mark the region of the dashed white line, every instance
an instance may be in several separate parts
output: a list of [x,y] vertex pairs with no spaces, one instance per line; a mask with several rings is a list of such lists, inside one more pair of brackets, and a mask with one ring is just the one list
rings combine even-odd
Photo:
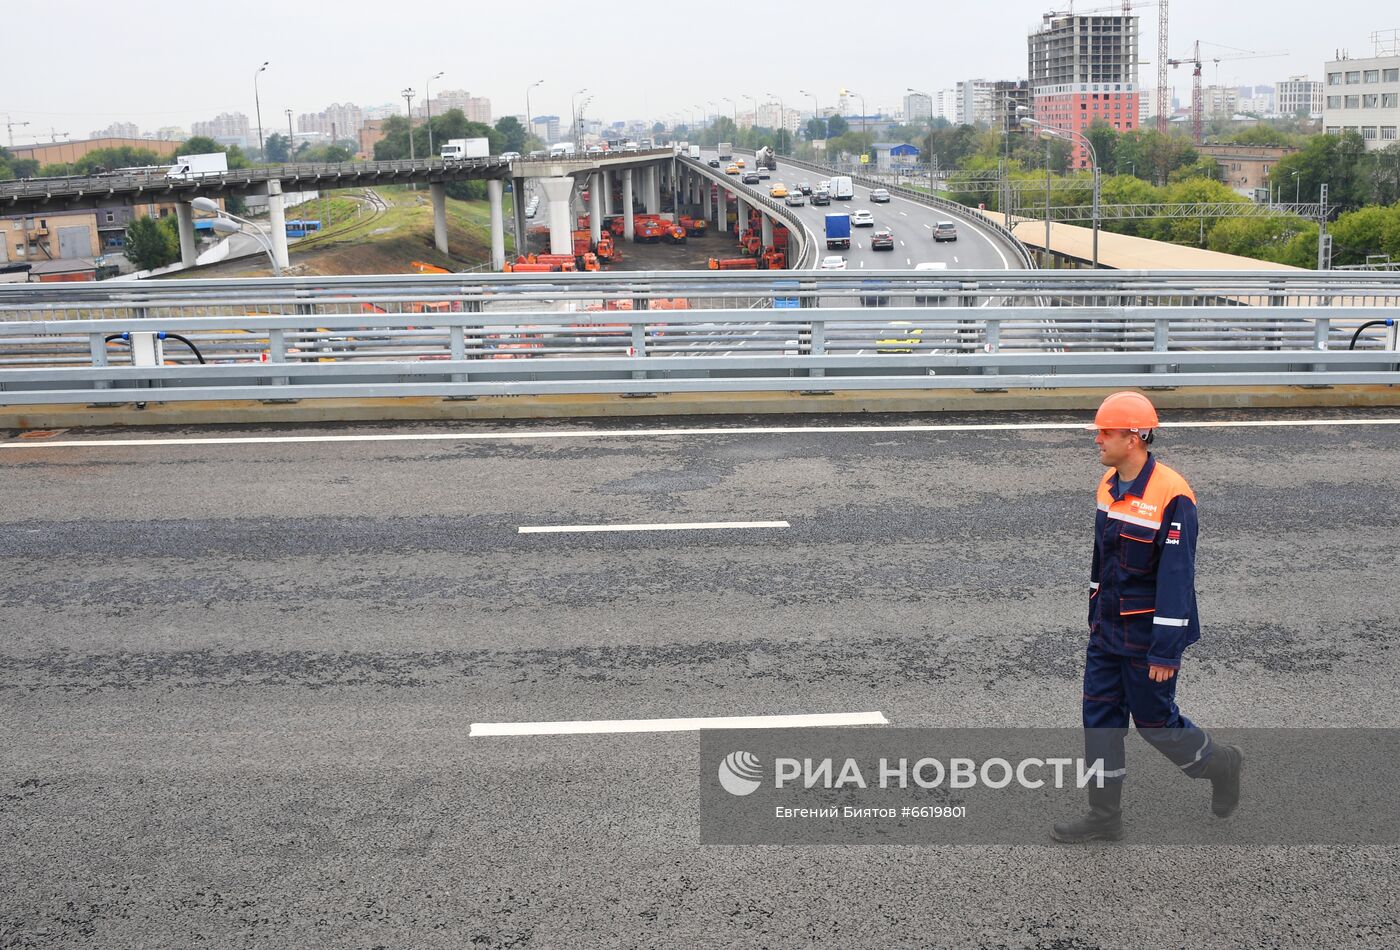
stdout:
[[856,726],[861,725],[889,725],[887,718],[879,710],[871,712],[748,716],[731,716],[610,720],[471,723],[469,737],[531,736],[693,731],[712,729],[743,729]]
[[517,531],[521,534],[572,533],[671,531],[746,529],[771,528],[787,528],[791,525],[785,520],[775,521],[706,522],[686,523],[624,524],[600,525],[566,525],[520,526]]
[[906,211],[902,211],[897,212],[902,216],[908,216]]
[[906,258],[906,266],[912,266],[912,262],[910,258]]

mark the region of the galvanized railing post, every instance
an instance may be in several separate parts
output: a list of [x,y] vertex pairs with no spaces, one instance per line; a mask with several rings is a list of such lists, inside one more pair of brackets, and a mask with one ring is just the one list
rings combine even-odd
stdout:
[[[89,346],[92,366],[97,367],[105,367],[109,365],[105,334],[101,332],[94,332],[89,334]],[[111,380],[96,380],[92,386],[96,389],[107,389],[111,387]]]
[[[1154,317],[1154,341],[1153,346],[1155,355],[1162,356],[1167,352],[1169,345],[1169,325],[1168,318],[1160,317]],[[1166,373],[1168,368],[1165,361],[1153,362],[1152,373]]]
[[[1330,334],[1330,317],[1319,317],[1314,320],[1313,347],[1316,352],[1326,352],[1329,347],[1328,343]],[[1312,367],[1313,372],[1327,372],[1328,364],[1315,362]]]
[[[647,357],[646,346],[646,323],[631,323],[631,345],[628,356],[643,358]],[[646,370],[633,370],[632,378],[638,380],[644,380],[648,377]]]

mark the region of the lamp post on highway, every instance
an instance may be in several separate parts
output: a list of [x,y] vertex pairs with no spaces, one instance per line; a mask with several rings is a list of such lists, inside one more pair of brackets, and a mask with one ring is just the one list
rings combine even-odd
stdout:
[[287,162],[291,162],[293,157],[293,149],[292,145],[293,141],[292,110],[289,108],[283,110],[286,116],[288,124]]
[[931,93],[916,89],[908,86],[905,91],[924,96],[929,99],[930,106],[928,150],[929,172],[929,190],[932,197],[935,190],[933,144],[933,97]]
[[196,197],[189,202],[194,210],[216,215],[211,225],[215,231],[225,234],[242,233],[250,233],[267,255],[272,267],[274,276],[281,277],[282,273],[270,240],[255,223],[223,209],[212,199],[205,197]]
[[415,94],[415,90],[410,87],[402,90],[401,95],[406,100],[406,112],[408,124],[408,137],[410,149],[410,160],[415,160],[413,137],[412,110],[412,100]]
[[527,86],[525,90],[526,106],[527,104],[526,115],[526,128],[527,138],[533,131],[533,118],[530,105],[530,90],[542,84],[545,81],[542,79]]
[[[805,90],[799,90],[800,94],[812,98],[813,102],[813,118],[816,120],[820,120],[819,106],[817,97],[813,94]],[[823,123],[823,127],[825,130],[825,126]],[[825,131],[823,135],[825,139]]]
[[737,139],[738,130],[737,121],[737,104],[734,98],[727,97],[722,97],[723,101],[728,101],[731,105],[733,109],[733,114],[732,119],[734,126],[734,134]]
[[1294,170],[1291,174],[1295,182],[1295,205],[1299,203],[1300,197],[1300,185],[1299,172]]
[[862,136],[868,136],[868,120],[866,102],[864,97],[861,93],[847,89],[842,89],[842,95],[850,96],[854,96],[860,99],[861,103],[862,119]]
[[[1092,217],[1093,238],[1092,263],[1094,268],[1098,269],[1099,257],[1100,198],[1100,184],[1101,172],[1095,148],[1088,138],[1077,131],[1049,126],[1037,120],[1022,117],[1019,124],[1024,128],[1037,130],[1042,139],[1056,138],[1073,143],[1077,141],[1089,151],[1092,167],[1093,194]],[[1047,229],[1049,217],[1047,209]],[[1048,186],[1048,168],[1047,170],[1047,188]],[[1047,254],[1049,249],[1047,240]]]
[[260,97],[258,85],[258,78],[261,72],[265,71],[271,61],[265,61],[255,72],[254,76],[255,96],[255,108],[257,120],[259,139],[259,161],[265,161],[265,157],[263,153],[264,149],[263,129],[261,121],[260,104]]
[[784,154],[781,145],[783,140],[782,136],[786,129],[786,112],[784,103],[781,96],[769,92],[765,94],[778,100],[779,108],[779,116],[777,145],[779,154]]
[[[744,94],[741,98],[746,98],[750,100],[753,105],[753,125],[751,125],[751,129],[757,126],[757,97],[748,94]],[[736,122],[736,137],[737,135],[737,120]]]
[[425,103],[428,134],[428,141],[429,149],[427,158],[431,159],[434,153],[431,106],[430,87],[431,82],[443,76],[444,72],[440,71],[425,82]]
[[587,91],[586,87],[575,92],[571,98],[571,114],[572,132],[574,139],[575,148],[579,148],[580,140],[578,126],[577,97]]

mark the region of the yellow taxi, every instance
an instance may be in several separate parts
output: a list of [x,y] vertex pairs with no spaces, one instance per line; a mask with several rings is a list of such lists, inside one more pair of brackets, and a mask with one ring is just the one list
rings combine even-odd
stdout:
[[725,173],[729,175],[739,175],[740,171],[739,164],[731,163],[725,168]]
[[773,182],[770,187],[770,197],[779,198],[784,198],[788,196],[788,191],[784,183],[780,182]]
[[[923,331],[923,327],[911,327],[910,321],[892,321],[885,332],[891,333],[890,337],[882,338],[877,338],[877,353],[886,354],[912,354],[915,347],[920,344]],[[895,328],[909,328],[900,330]]]
[[734,164],[741,168],[745,167],[745,160],[741,158],[737,158],[734,160]]

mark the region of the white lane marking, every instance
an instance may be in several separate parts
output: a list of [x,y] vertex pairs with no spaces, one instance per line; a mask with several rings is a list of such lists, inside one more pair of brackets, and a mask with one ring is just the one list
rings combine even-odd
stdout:
[[898,213],[902,216],[908,216],[907,212],[903,211],[899,211]]
[[521,526],[517,529],[520,534],[573,533],[664,531],[711,530],[769,528],[787,528],[791,525],[786,521],[743,521],[739,522],[714,522],[590,525],[532,526]]
[[[1011,263],[995,240],[981,229],[975,222],[975,212],[969,208],[966,222],[973,232],[982,238],[995,252],[1002,262],[1005,269],[1012,269]],[[898,199],[915,206],[925,211],[937,210],[902,197]]]
[[927,229],[932,230],[933,226],[926,223],[922,225]]
[[959,263],[959,259],[956,255],[953,257],[954,263]]
[[863,269],[865,265],[865,261],[862,260],[859,264],[859,268]]
[[904,241],[902,239],[900,242],[900,246],[906,246]]
[[912,262],[910,258],[906,258],[906,266],[912,266]]
[[889,725],[887,718],[880,711],[847,713],[640,719],[580,721],[554,721],[503,723],[471,723],[468,737],[562,735],[691,731],[711,729],[740,729],[818,727],[869,725]]
[[[101,439],[78,441],[0,443],[0,449],[27,450],[58,448],[297,444],[375,442],[519,440],[575,438],[635,438],[642,437],[782,434],[1071,430],[1086,429],[1086,423],[990,423],[839,426],[734,427],[616,430],[557,430],[538,432],[512,432],[392,433],[314,436],[280,436],[153,439]],[[1400,418],[1343,419],[1179,421],[1159,422],[1159,428],[1250,428],[1332,426],[1400,425]]]

